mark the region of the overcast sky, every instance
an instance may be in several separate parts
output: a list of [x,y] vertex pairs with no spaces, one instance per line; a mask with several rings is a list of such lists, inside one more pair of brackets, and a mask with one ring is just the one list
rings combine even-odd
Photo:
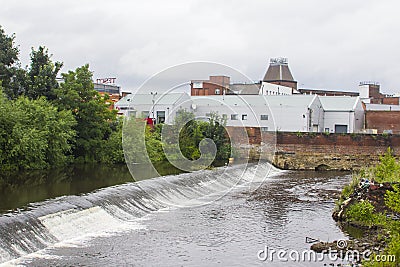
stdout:
[[62,0],[52,1],[44,0],[0,0],[0,23],[8,34],[16,33],[16,42],[20,47],[20,57],[24,65],[28,63],[30,47],[47,46],[54,60],[64,61],[64,72],[89,62],[95,78],[117,77],[117,81],[125,90],[134,89],[152,75],[170,66],[193,61],[206,61],[222,63],[240,71],[255,81],[262,80],[271,57],[287,57],[292,74],[302,88],[324,88],[356,91],[359,81],[371,80],[380,82],[382,90],[387,93],[400,92],[400,52],[400,2],[393,0],[342,0],[338,1],[312,0],[217,1],[191,0],[146,1]]

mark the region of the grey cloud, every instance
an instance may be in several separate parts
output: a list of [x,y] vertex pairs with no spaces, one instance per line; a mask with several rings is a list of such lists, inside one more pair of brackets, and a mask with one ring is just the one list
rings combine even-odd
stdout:
[[254,80],[260,80],[263,76],[270,57],[282,56],[287,57],[294,76],[303,86],[332,89],[355,90],[360,80],[379,80],[387,93],[400,91],[397,80],[400,70],[397,63],[400,59],[397,50],[399,43],[398,31],[400,20],[396,13],[399,5],[395,0],[379,1],[326,1],[310,0],[294,1],[284,0],[254,1],[85,1],[21,1],[0,1],[2,8],[0,12],[1,24],[8,33],[15,32],[21,48],[21,57],[26,65],[31,46],[46,45],[57,60],[65,62],[64,72],[89,62],[96,77],[115,76],[124,88],[133,89],[150,76],[170,66],[191,61],[211,61],[229,65],[241,71]]

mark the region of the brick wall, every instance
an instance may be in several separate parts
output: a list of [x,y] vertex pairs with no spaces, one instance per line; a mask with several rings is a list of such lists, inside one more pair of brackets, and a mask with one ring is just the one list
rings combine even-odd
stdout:
[[377,129],[379,133],[383,133],[384,130],[392,130],[393,134],[400,134],[400,111],[367,111],[365,117],[366,128],[369,129]]
[[355,134],[332,134],[316,133],[262,132],[256,127],[243,128],[237,127],[226,127],[231,138],[233,145],[236,149],[241,151],[240,156],[245,157],[258,157],[267,159],[274,163],[274,165],[284,169],[309,170],[321,169],[344,170],[349,170],[356,169],[377,163],[380,156],[386,152],[388,147],[392,148],[395,155],[400,157],[400,135],[377,135]]

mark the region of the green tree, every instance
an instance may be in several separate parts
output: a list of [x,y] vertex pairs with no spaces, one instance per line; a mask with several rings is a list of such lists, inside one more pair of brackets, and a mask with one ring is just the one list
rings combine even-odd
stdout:
[[222,118],[218,114],[212,113],[204,135],[208,138],[212,139],[216,145],[217,149],[216,159],[226,159],[230,157],[231,153],[231,146],[229,138],[227,133],[225,129],[226,123],[226,119]]
[[19,80],[23,71],[18,68],[19,62],[18,56],[19,54],[19,50],[15,43],[15,35],[7,35],[0,25],[0,80],[7,96],[9,98],[13,99],[17,97],[23,89]]
[[70,111],[60,111],[44,98],[40,98],[36,100],[30,100],[23,96],[15,100],[7,100],[0,89],[0,163],[1,169],[40,169],[65,164],[67,161],[67,156],[71,151],[75,131],[71,128],[75,125],[75,121]]
[[89,69],[89,65],[85,65],[76,69],[76,71],[71,71],[62,74],[64,82],[60,84],[60,88],[55,90],[57,98],[54,102],[61,110],[71,110],[77,122],[75,129],[77,133],[76,144],[74,151],[75,158],[80,162],[98,162],[107,161],[103,154],[109,152],[107,142],[111,134],[115,128],[116,112],[109,110],[104,98],[100,96],[98,92],[94,90],[92,79],[92,74]]
[[[169,154],[179,154],[178,149],[187,159],[196,160],[201,157],[200,146],[200,142],[206,138],[212,139],[215,144],[217,149],[216,160],[229,158],[231,152],[231,148],[228,136],[225,129],[226,122],[216,114],[212,114],[209,119],[209,121],[196,120],[193,113],[183,111],[177,112],[177,114],[173,125],[166,125],[163,137],[163,141],[168,148]],[[178,132],[179,134],[179,149],[173,140],[175,139]]]
[[49,100],[54,100],[56,97],[55,89],[59,87],[57,80],[57,76],[63,64],[62,62],[57,62],[53,63],[51,60],[52,55],[49,56],[48,49],[42,46],[39,46],[38,51],[32,48],[31,55],[31,64],[28,71],[27,76],[27,83],[26,96],[32,99],[35,99],[41,96],[45,97]]

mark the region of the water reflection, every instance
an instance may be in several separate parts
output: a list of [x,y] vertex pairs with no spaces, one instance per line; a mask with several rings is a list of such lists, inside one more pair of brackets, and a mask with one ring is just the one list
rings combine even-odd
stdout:
[[[51,198],[67,195],[77,195],[90,192],[97,189],[134,181],[126,165],[85,164],[83,165],[72,165],[67,167],[47,170],[22,171],[18,172],[4,172],[0,174],[0,213],[18,209],[26,209],[28,204],[45,200]],[[182,172],[165,162],[154,164],[160,175],[178,174]],[[136,166],[140,180],[154,178],[156,174],[148,172],[149,166],[142,164]]]

